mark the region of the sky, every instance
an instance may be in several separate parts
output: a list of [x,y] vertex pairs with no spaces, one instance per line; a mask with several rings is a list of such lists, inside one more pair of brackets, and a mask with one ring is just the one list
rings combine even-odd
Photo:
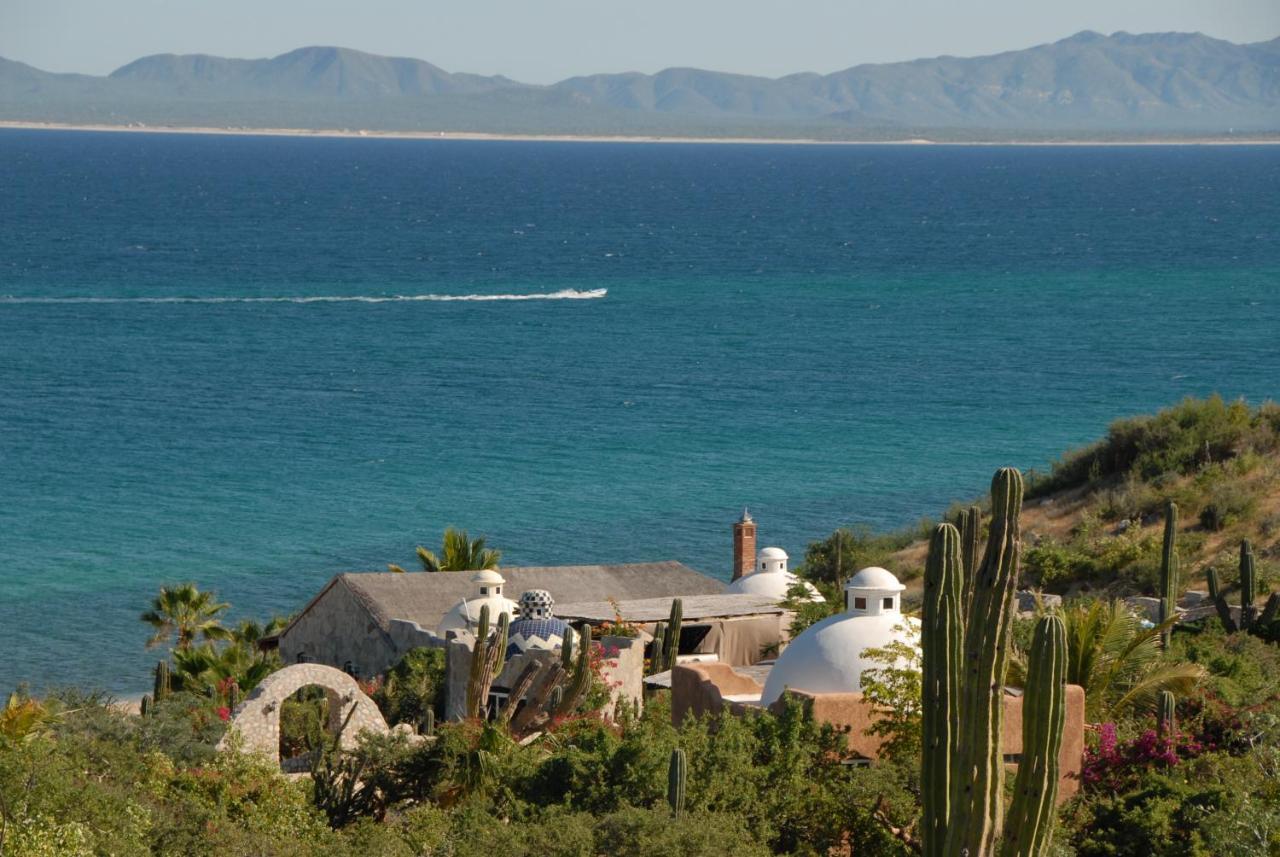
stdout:
[[1195,31],[1241,43],[1280,37],[1280,0],[819,0],[420,0],[0,0],[0,56],[48,70],[104,74],[140,56],[156,53],[205,53],[243,58],[273,56],[305,45],[337,45],[376,53],[425,59],[450,71],[505,75],[529,83],[549,83],[577,74],[630,71],[652,72],[677,65],[770,76],[806,71],[828,73],[861,63],[895,61],[946,54],[972,56],[1033,46],[1088,29],[1103,32]]

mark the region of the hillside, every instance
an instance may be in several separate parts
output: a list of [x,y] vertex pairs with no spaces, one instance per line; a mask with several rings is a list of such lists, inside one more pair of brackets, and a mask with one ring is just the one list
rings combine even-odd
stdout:
[[[1178,549],[1182,564],[1182,589],[1203,589],[1206,570],[1215,565],[1227,585],[1234,586],[1241,539],[1253,541],[1263,591],[1280,578],[1280,406],[1268,403],[1255,408],[1215,397],[1204,400],[1189,399],[1160,413],[1115,421],[1104,440],[1064,455],[1047,475],[1029,474],[1023,520],[1023,585],[1069,595],[1098,591],[1116,595],[1154,594],[1158,572],[1165,502],[1172,499],[1179,507]],[[927,544],[917,528],[913,531],[863,540],[868,558],[877,559],[918,586]]]
[[799,73],[775,79],[687,68],[659,72],[587,75],[540,87],[501,77],[451,73],[422,60],[380,56],[338,47],[305,47],[268,59],[232,59],[206,55],[157,55],[140,58],[103,77],[52,73],[0,59],[0,119],[11,121],[138,123],[169,125],[477,131],[481,132],[789,136],[868,139],[929,134],[936,137],[1004,139],[1012,135],[1082,136],[1280,132],[1280,38],[1243,46],[1197,34],[1081,34],[1049,44],[983,57],[941,57],[888,64],[858,65],[830,74]]

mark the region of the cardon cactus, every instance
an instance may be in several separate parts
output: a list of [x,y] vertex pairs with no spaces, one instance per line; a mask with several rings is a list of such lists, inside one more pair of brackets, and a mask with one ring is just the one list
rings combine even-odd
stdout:
[[1033,857],[1044,853],[1052,834],[1059,778],[1059,761],[1065,721],[1065,683],[1067,664],[1067,642],[1065,625],[1059,616],[1043,616],[1037,623],[1029,655],[1027,679],[1023,697],[1022,752],[1014,785],[1013,797],[1005,827],[1004,857]]
[[664,665],[666,669],[673,668],[677,663],[682,622],[682,600],[678,598],[673,600],[666,631],[666,644],[664,654]]
[[1209,596],[1215,607],[1225,630],[1229,633],[1237,632],[1238,628],[1222,591],[1216,568],[1212,567],[1207,568],[1206,575]]
[[[1179,584],[1179,560],[1176,550],[1176,534],[1178,519],[1178,509],[1176,504],[1171,501],[1166,504],[1160,575],[1160,623],[1164,622],[1175,613]],[[1169,641],[1170,631],[1166,629],[1162,634],[1162,642],[1167,649]]]
[[592,646],[592,633],[590,624],[583,624],[578,647],[578,654],[573,672],[561,701],[555,709],[556,716],[564,716],[574,712],[585,696],[590,685],[591,674],[590,657]]
[[961,606],[962,613],[968,609],[972,593],[972,584],[979,559],[979,550],[981,538],[981,510],[976,506],[971,506],[960,514],[959,530],[961,543],[960,552],[963,570],[961,586],[962,597]]
[[[1020,547],[1020,519],[1023,491],[1022,477],[1015,469],[1000,469],[992,480],[992,516],[986,549],[972,576],[970,604],[964,609],[962,534],[953,526],[944,524],[934,531],[927,561],[922,626],[924,727],[921,789],[924,814],[921,824],[923,853],[928,857],[990,857],[1003,837],[1003,756],[1000,738],[1003,727],[1004,679],[1007,668]],[[1034,830],[1020,833],[1034,843],[1047,841],[1047,835]],[[1032,720],[1037,729],[1053,731],[1053,720]],[[1050,763],[1046,760],[1042,769],[1031,772],[1043,776]]]
[[959,769],[953,775],[957,790],[948,837],[947,853],[959,857],[983,857],[994,852],[995,844],[1000,840],[1003,817],[1003,758],[1000,743],[1003,720],[1003,684],[1008,662],[1013,608],[1020,554],[1020,519],[1023,495],[1023,481],[1019,471],[1005,467],[996,473],[992,483],[990,532],[983,559],[976,572],[964,638],[964,662],[951,668],[964,671],[960,694],[958,750]]
[[509,614],[501,613],[492,641],[489,640],[489,605],[482,605],[472,656],[472,661],[467,690],[467,716],[475,719],[484,715],[490,688],[495,677],[500,674],[505,660],[505,654],[508,643]]
[[561,666],[567,671],[571,668],[573,661],[573,656],[575,637],[574,629],[570,626],[567,626],[562,641],[561,650]]
[[1157,729],[1158,737],[1163,740],[1172,738],[1176,733],[1176,699],[1171,691],[1165,690],[1159,693],[1158,698]]
[[1271,592],[1261,612],[1255,606],[1258,590],[1255,557],[1251,542],[1245,539],[1241,544],[1239,566],[1239,583],[1241,591],[1241,607],[1238,623],[1234,618],[1221,587],[1216,569],[1210,567],[1207,571],[1209,595],[1227,632],[1245,631],[1266,634],[1265,629],[1273,623],[1280,611],[1280,593]]
[[667,667],[665,656],[667,643],[666,630],[666,625],[659,621],[655,627],[652,646],[652,655],[650,659],[650,674],[654,675],[666,671]]
[[153,692],[152,697],[154,702],[158,703],[167,697],[171,691],[171,678],[169,668],[168,660],[160,660],[157,664],[154,670]]
[[153,714],[152,707],[152,697],[149,695],[143,695],[140,701],[140,708],[139,715],[144,718],[151,716]]
[[436,731],[435,716],[434,710],[429,708],[425,713],[422,724],[421,734],[428,736],[434,736]]
[[924,578],[922,617],[923,672],[922,677],[922,728],[924,739],[922,758],[922,841],[924,857],[939,857],[943,853],[953,798],[952,768],[959,726],[958,715],[961,653],[963,640],[961,574],[963,537],[952,524],[941,524],[934,531],[930,543]]
[[1254,605],[1257,595],[1257,589],[1255,560],[1251,542],[1244,539],[1241,544],[1239,565],[1241,594],[1241,605],[1240,626],[1242,630],[1249,630],[1253,625],[1257,614]]
[[667,799],[673,815],[680,816],[684,811],[687,780],[687,761],[686,752],[680,748],[672,749],[669,764],[669,769]]

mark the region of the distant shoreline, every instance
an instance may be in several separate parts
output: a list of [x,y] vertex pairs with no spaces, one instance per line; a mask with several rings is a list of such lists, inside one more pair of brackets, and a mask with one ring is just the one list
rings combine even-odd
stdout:
[[859,146],[886,145],[941,146],[1023,146],[1046,147],[1079,146],[1192,146],[1280,145],[1280,136],[1240,138],[1212,137],[1167,137],[1122,139],[1002,140],[936,140],[925,138],[913,138],[874,140],[827,140],[811,138],[736,137],[732,136],[700,137],[649,135],[504,134],[460,131],[411,131],[185,126],[82,124],[0,120],[0,129],[163,134],[334,138],[544,142],[601,143]]

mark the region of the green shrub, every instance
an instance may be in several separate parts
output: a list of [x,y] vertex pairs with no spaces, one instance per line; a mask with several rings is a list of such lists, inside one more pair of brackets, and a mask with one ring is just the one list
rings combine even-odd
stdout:
[[410,650],[388,672],[373,698],[389,724],[409,723],[418,729],[425,722],[428,711],[433,711],[439,720],[444,716],[443,697],[445,666],[445,649],[421,647]]
[[1280,449],[1280,422],[1276,416],[1277,407],[1269,403],[1253,410],[1242,400],[1228,403],[1215,394],[1207,399],[1189,398],[1174,406],[1154,414],[1112,422],[1105,439],[1082,449],[1067,453],[1054,464],[1051,476],[1034,484],[1027,496],[1033,497],[1083,485],[1107,477],[1132,475],[1149,480],[1165,474],[1192,474],[1202,465],[1230,460],[1248,452],[1267,453]]

